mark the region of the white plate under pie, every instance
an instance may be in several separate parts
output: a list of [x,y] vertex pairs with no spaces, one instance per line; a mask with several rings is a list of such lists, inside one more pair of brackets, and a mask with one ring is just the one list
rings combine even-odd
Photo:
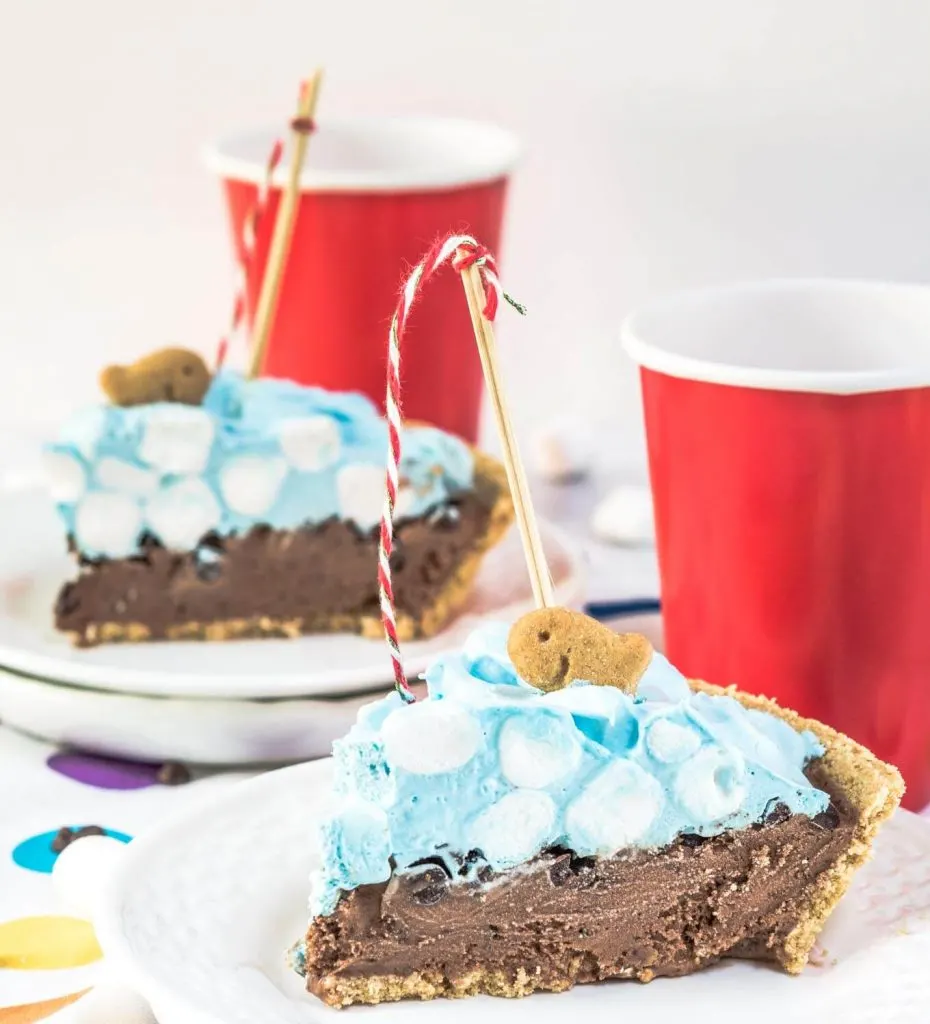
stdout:
[[119,977],[149,999],[161,1024],[307,1024],[359,1018],[390,1024],[427,1021],[437,1024],[536,1024],[580,1019],[592,1024],[638,1021],[667,1024],[696,1020],[760,1024],[798,1020],[916,1022],[930,999],[930,825],[900,810],[880,836],[874,861],[862,870],[823,932],[811,964],[802,976],[792,979],[768,965],[733,960],[682,979],[660,979],[648,985],[625,981],[579,986],[569,992],[509,1000],[483,996],[464,1000],[397,1003],[332,1011],[303,990],[302,981],[285,967],[283,950],[305,931],[309,873],[314,865],[313,829],[330,787],[330,761],[320,761],[274,772],[231,788],[130,845],[97,925],[103,949]]
[[374,698],[372,694],[334,697],[234,700],[211,698],[157,697],[95,689],[31,678],[0,668],[0,720],[5,725],[53,743],[104,755],[148,762],[180,761],[209,766],[233,766],[287,764],[330,755],[333,740],[345,734],[354,722],[360,706]]
[[[46,495],[36,491],[0,492],[0,666],[36,677],[128,693],[229,698],[300,697],[354,693],[391,680],[391,666],[384,643],[349,635],[310,636],[294,640],[239,640],[222,643],[184,642],[103,645],[79,650],[53,628],[52,608],[60,585],[75,574],[74,562],[65,553],[61,525]],[[532,595],[517,532],[513,530],[486,555],[464,611],[443,632],[428,640],[403,645],[407,674],[418,674],[437,654],[457,648],[483,618],[511,621],[532,607]],[[541,523],[541,533],[559,604],[573,605],[582,599],[579,561],[563,534],[550,524]]]

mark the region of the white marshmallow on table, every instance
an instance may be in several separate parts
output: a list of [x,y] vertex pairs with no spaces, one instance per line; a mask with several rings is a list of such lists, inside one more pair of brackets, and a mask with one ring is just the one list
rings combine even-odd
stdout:
[[302,471],[318,471],[326,468],[338,461],[341,449],[340,435],[336,422],[329,416],[318,415],[314,416],[289,418],[281,422],[278,428],[279,442],[283,453],[288,462],[295,468]]
[[709,824],[736,812],[746,796],[745,765],[742,756],[736,751],[727,751],[718,747],[708,747],[699,751],[679,768],[674,785],[674,798],[696,823]]
[[392,711],[381,726],[386,759],[390,765],[418,774],[433,774],[451,771],[468,762],[478,749],[482,736],[478,720],[466,710],[440,700],[423,700]]
[[342,518],[353,520],[361,529],[367,529],[377,524],[380,520],[384,504],[385,484],[385,471],[383,467],[369,464],[355,464],[342,467],[337,476],[337,490]]
[[148,412],[138,454],[141,459],[163,473],[194,474],[202,472],[208,461],[214,437],[214,423],[209,414],[201,408],[179,404],[152,407]]
[[586,422],[573,417],[561,417],[555,419],[537,431],[533,437],[531,449],[535,469],[542,478],[555,483],[568,483],[586,476],[592,468],[594,452],[593,430]]
[[557,810],[554,802],[548,795],[537,790],[518,789],[507,794],[480,814],[471,824],[469,831],[469,842],[472,848],[480,849],[491,862],[503,867],[513,866],[531,858],[549,841],[554,828]]
[[143,997],[131,989],[119,984],[98,981],[71,1009],[69,1018],[70,1024],[130,1024],[157,1024],[153,1012]]
[[79,459],[68,452],[60,450],[44,450],[41,457],[46,485],[50,495],[55,502],[70,503],[77,501],[84,492],[86,485],[86,471]]
[[219,476],[219,484],[223,499],[229,508],[243,515],[258,516],[267,512],[275,502],[288,469],[286,463],[281,458],[252,454],[246,454],[229,459],[224,465]]
[[131,495],[104,491],[97,491],[86,494],[76,506],[74,530],[78,548],[95,554],[114,558],[125,557],[136,551],[139,535],[142,528],[142,513],[138,500]]
[[557,716],[547,714],[524,718],[515,716],[507,719],[501,728],[498,740],[498,751],[502,775],[513,785],[534,789],[542,789],[566,777],[577,768],[581,758],[581,747],[570,731],[569,726]]
[[632,545],[654,544],[655,532],[651,491],[648,487],[626,485],[613,488],[596,506],[591,517],[591,529],[598,538],[609,543]]
[[145,518],[152,531],[166,548],[182,551],[187,551],[194,547],[203,535],[217,528],[220,522],[221,510],[219,503],[208,485],[201,479],[193,478],[180,480],[165,487],[152,497],[145,506]]
[[125,852],[125,843],[106,835],[89,835],[72,840],[56,858],[52,868],[52,882],[57,895],[68,911],[78,917],[91,921],[100,908],[101,902],[118,863]]
[[634,763],[627,761],[617,761],[604,768],[567,807],[565,818],[566,831],[571,847],[605,856],[609,856],[642,838],[659,815],[664,802],[662,788],[657,779]]
[[95,468],[96,481],[106,489],[123,492],[140,497],[148,497],[158,488],[159,476],[156,472],[138,466],[119,458],[108,456],[100,459]]
[[664,718],[660,718],[653,721],[648,728],[646,735],[646,746],[651,756],[661,762],[670,764],[680,762],[695,753],[701,744],[701,738],[693,729]]

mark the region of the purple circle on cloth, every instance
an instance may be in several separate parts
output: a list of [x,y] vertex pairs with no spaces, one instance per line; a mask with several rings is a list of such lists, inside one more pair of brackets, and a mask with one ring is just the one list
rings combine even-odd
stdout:
[[46,763],[52,770],[74,781],[97,788],[113,790],[134,790],[156,785],[160,765],[125,760],[78,752],[62,752],[51,755]]

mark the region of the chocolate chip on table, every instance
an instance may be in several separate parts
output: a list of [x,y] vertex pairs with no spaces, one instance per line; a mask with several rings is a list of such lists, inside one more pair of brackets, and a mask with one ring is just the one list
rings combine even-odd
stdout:
[[156,776],[156,781],[160,784],[170,786],[182,785],[191,781],[191,775],[189,769],[184,765],[178,762],[165,762],[159,769]]
[[51,848],[54,853],[60,853],[75,840],[90,836],[97,836],[106,834],[102,827],[95,825],[87,825],[75,829],[65,826],[59,829],[51,843]]

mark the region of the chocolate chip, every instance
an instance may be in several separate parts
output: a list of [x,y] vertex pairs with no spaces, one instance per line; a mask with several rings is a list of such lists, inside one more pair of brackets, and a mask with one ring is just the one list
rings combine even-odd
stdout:
[[191,775],[189,769],[181,763],[175,762],[165,762],[159,769],[156,776],[157,782],[163,785],[170,786],[182,785],[191,782]]
[[563,855],[558,858],[550,867],[548,872],[550,881],[554,887],[559,887],[566,885],[574,876],[571,866],[571,859],[569,855]]
[[446,863],[443,858],[437,855],[433,855],[416,860],[411,864],[411,868],[426,866],[438,868],[446,878],[451,878],[452,876]]
[[445,869],[429,866],[410,878],[410,886],[411,897],[414,902],[422,906],[432,906],[439,902],[446,894],[448,879]]
[[831,803],[826,810],[818,814],[812,819],[814,824],[827,831],[832,831],[836,829],[840,823],[840,815]]
[[766,808],[764,819],[765,824],[770,825],[780,824],[786,821],[790,818],[792,813],[789,807],[784,803],[780,801],[775,802],[770,801]]
[[696,848],[701,846],[706,840],[706,838],[696,833],[685,833],[680,836],[680,841],[682,845],[688,848]]
[[51,842],[51,850],[56,853],[60,853],[75,840],[89,836],[106,835],[105,831],[102,827],[95,825],[89,825],[74,829],[67,827],[60,828]]

